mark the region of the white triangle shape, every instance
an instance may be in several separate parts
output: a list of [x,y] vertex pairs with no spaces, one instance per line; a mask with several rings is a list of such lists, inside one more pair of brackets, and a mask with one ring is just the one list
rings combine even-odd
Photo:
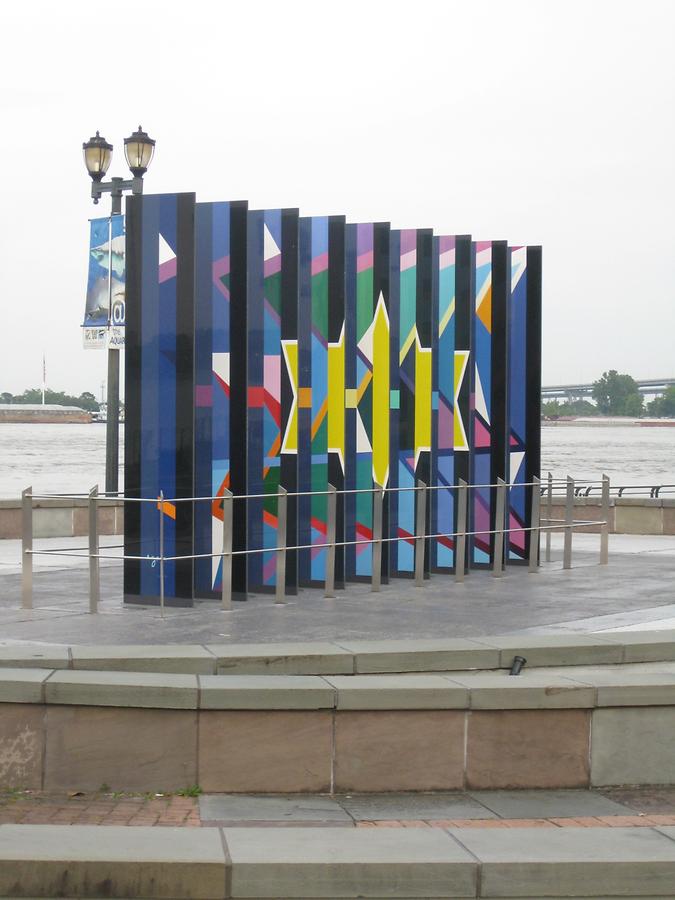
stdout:
[[356,445],[357,453],[364,452],[372,452],[372,448],[370,443],[359,411],[357,409],[356,414]]
[[176,258],[176,254],[172,249],[160,232],[159,237],[159,246],[158,250],[159,254],[159,265],[171,261]]
[[510,467],[509,479],[511,484],[514,484],[519,471],[522,465],[525,456],[525,452],[511,452],[509,459]]
[[221,557],[214,554],[222,554],[223,544],[223,521],[216,517],[212,517],[212,553],[215,555],[212,558],[212,589],[215,585],[218,571],[221,561]]
[[264,226],[264,249],[263,247],[264,262],[279,255],[281,252],[266,224]]

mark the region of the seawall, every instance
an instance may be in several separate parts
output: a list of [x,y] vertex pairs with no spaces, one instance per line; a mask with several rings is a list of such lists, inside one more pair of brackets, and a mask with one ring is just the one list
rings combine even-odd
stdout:
[[[610,532],[620,534],[675,535],[675,498],[626,498],[611,498],[610,513]],[[33,513],[34,536],[38,538],[82,536],[88,533],[88,500],[47,499],[35,501]],[[99,503],[98,519],[99,533],[105,535],[124,534],[123,502],[119,500],[104,500]],[[21,539],[21,500],[0,499],[0,539]],[[575,498],[575,519],[587,521],[601,520],[602,515],[600,498]],[[564,498],[555,497],[551,517],[555,519],[565,519]],[[589,526],[579,530],[592,533],[601,531],[599,526]],[[547,515],[545,498],[542,498],[542,518]]]

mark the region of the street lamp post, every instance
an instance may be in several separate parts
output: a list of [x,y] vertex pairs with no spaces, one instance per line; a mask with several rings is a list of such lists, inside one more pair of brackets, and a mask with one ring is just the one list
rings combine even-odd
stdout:
[[[107,182],[103,181],[111,162],[113,147],[97,131],[96,135],[83,144],[85,166],[92,180],[91,196],[96,205],[104,193],[111,193],[111,217],[122,213],[121,203],[124,192],[129,191],[133,194],[143,194],[143,177],[153,159],[155,143],[139,126],[138,130],[123,141],[126,160],[133,177],[127,180],[114,176]],[[108,346],[107,412],[106,419],[106,462],[105,489],[107,494],[116,494],[118,490],[119,446],[119,349]],[[112,238],[109,236],[109,281],[108,304],[108,329],[110,329],[112,312]]]

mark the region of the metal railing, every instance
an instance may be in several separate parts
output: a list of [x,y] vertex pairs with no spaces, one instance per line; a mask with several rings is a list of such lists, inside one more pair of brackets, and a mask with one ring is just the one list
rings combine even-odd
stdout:
[[[675,494],[675,484],[635,485],[616,485],[612,484],[610,490],[612,496],[620,498],[627,495],[635,497],[645,497],[651,499],[657,499],[663,495]],[[575,479],[575,497],[591,497],[601,495],[603,484],[602,480],[595,480]],[[547,481],[542,481],[541,495],[546,493],[548,483],[552,483],[554,494],[565,493],[566,479],[554,478],[549,471]]]
[[[596,521],[574,519],[575,480],[568,476],[565,483],[565,515],[563,519],[553,519],[552,512],[555,481],[550,477],[545,485],[537,477],[526,483],[507,483],[499,478],[496,484],[471,485],[460,479],[457,485],[430,486],[419,480],[414,487],[394,488],[376,485],[372,488],[337,490],[332,484],[324,491],[287,492],[283,487],[275,494],[233,495],[228,489],[216,497],[165,498],[162,490],[157,498],[124,498],[124,503],[151,503],[158,509],[158,545],[156,554],[114,556],[101,552],[96,505],[111,498],[109,494],[100,495],[96,485],[86,494],[33,494],[31,486],[22,491],[22,607],[33,608],[33,557],[37,555],[83,557],[89,559],[89,611],[96,614],[100,600],[100,559],[148,561],[159,565],[160,610],[163,617],[165,606],[165,566],[167,562],[222,558],[221,607],[227,610],[232,609],[232,561],[235,556],[275,553],[275,603],[285,603],[286,562],[287,552],[326,549],[324,597],[335,597],[336,549],[372,544],[371,591],[381,590],[382,545],[402,541],[414,543],[414,585],[423,587],[427,576],[424,565],[427,541],[454,538],[454,582],[464,583],[467,567],[467,538],[493,535],[492,577],[502,577],[506,560],[505,535],[531,532],[527,571],[537,573],[540,567],[540,532],[546,533],[545,561],[551,561],[551,533],[564,531],[563,569],[572,568],[572,535],[575,528],[600,527],[600,565],[607,565],[610,511],[610,479],[604,475],[601,482],[602,518]],[[223,537],[220,552],[171,556],[165,553],[165,514],[168,504],[207,502],[222,501]],[[88,499],[88,547],[35,550],[33,544],[33,501],[49,499]],[[276,547],[232,550],[233,502],[272,499],[278,500]],[[323,496],[327,498],[326,539],[324,543],[287,545],[288,499]],[[337,496],[372,494],[372,537],[337,541]],[[412,535],[389,537],[383,535],[383,515],[385,494],[416,493],[415,531]],[[457,531],[451,532],[427,533],[427,497],[434,492],[455,492]],[[494,490],[495,529],[467,530],[470,493],[478,489]],[[509,490],[531,488],[531,526],[508,527],[507,495]]]

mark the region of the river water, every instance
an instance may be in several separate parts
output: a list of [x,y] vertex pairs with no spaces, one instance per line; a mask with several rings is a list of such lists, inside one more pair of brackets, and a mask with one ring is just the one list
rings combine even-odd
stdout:
[[[551,470],[555,477],[572,476],[579,479],[597,480],[604,471],[616,485],[675,484],[675,427],[544,425],[542,429],[542,475]],[[96,483],[103,489],[105,478],[105,424],[0,424],[0,498],[17,498],[25,486],[32,485],[35,492],[85,492]],[[124,429],[121,425],[120,436],[122,452]],[[120,471],[120,490],[123,485],[123,471]]]

